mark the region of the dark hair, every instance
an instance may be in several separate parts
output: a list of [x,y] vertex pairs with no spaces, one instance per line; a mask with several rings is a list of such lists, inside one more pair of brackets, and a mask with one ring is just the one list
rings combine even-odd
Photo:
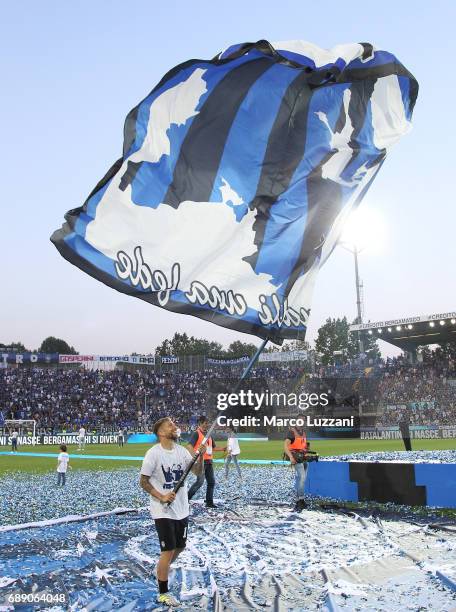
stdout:
[[202,415],[200,416],[199,416],[197,421],[198,425],[204,423],[208,421],[208,420],[207,416],[203,415]]
[[169,417],[165,417],[156,421],[153,426],[152,430],[154,434],[158,436],[158,430],[160,429],[161,425],[167,421],[171,421]]
[[60,445],[60,450],[63,452],[67,452],[67,446],[65,444],[61,444],[63,445]]

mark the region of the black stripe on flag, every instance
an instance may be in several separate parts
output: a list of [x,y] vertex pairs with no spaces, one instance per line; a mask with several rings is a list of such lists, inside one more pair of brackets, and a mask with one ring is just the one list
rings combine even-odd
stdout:
[[[125,121],[124,130],[124,140],[123,155],[125,157],[136,138],[136,125],[139,109],[142,103],[151,95],[157,91],[180,72],[193,66],[208,64],[216,66],[222,66],[246,54],[252,50],[256,50],[268,56],[276,63],[297,68],[302,68],[301,64],[288,59],[278,53],[267,40],[260,40],[254,43],[244,43],[237,51],[222,59],[217,56],[211,60],[195,59],[188,60],[180,64],[168,71],[160,81],[146,97],[136,106],[129,113]],[[125,190],[135,177],[139,166],[139,165],[132,164],[130,169],[130,162],[127,171],[122,178],[120,189]],[[307,71],[312,72],[312,69],[306,68]]]
[[358,143],[358,137],[364,125],[370,100],[372,96],[377,79],[373,79],[362,82],[355,82],[349,87],[351,94],[348,110],[348,115],[353,127],[353,131],[348,145],[352,150],[352,155],[350,161],[347,166],[353,162],[359,154],[360,150],[360,146]]
[[243,259],[255,269],[270,214],[270,208],[277,200],[280,195],[287,190],[294,174],[303,157],[306,143],[308,111],[312,92],[308,84],[309,73],[303,70],[290,85],[284,95],[269,138],[255,197],[249,205],[250,210],[256,210],[256,217],[253,227],[255,234],[254,242],[257,247],[257,251]]
[[[194,119],[182,144],[178,159],[174,170],[173,179],[164,198],[164,202],[176,209],[182,201],[209,202],[228,134],[239,108],[252,85],[274,64],[274,60],[269,58],[261,58],[250,61],[235,68],[229,72],[211,92],[198,114]],[[192,180],[192,176],[198,176],[198,180]]]
[[[302,240],[300,253],[288,280],[285,295],[288,295],[297,279],[309,270],[320,255],[326,237],[342,207],[342,188],[339,183],[322,177],[323,167],[337,151],[327,154],[307,177],[307,188],[308,210],[305,229]],[[360,150],[357,139],[365,123],[368,106],[374,89],[375,80],[353,83],[350,88],[351,94],[348,109],[348,113],[353,129],[348,145],[352,150],[352,155],[346,167],[358,156]],[[347,118],[342,118],[343,103],[341,112],[336,123],[336,130],[340,132],[345,125]]]
[[369,59],[373,56],[373,46],[371,43],[361,42],[362,43],[358,43],[363,47],[362,60],[365,61]]
[[410,112],[413,112],[417,97],[419,88],[418,83],[412,73],[410,73],[400,62],[394,63],[392,62],[387,64],[383,64],[379,66],[351,69],[347,69],[342,72],[341,79],[337,82],[342,83],[367,80],[368,79],[376,79],[393,75],[405,77],[410,80],[410,89],[409,93],[410,99]]
[[342,201],[342,189],[340,184],[330,179],[322,179],[322,170],[325,163],[329,161],[334,153],[329,153],[322,160],[319,165],[314,168],[307,178],[307,194],[308,208],[305,228],[302,239],[300,252],[288,280],[284,296],[288,295],[297,279],[309,270],[320,255],[327,233],[341,209]]

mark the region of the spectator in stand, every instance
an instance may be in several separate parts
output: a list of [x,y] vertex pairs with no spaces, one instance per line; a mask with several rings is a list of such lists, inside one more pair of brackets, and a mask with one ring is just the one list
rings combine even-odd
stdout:
[[[152,369],[97,371],[82,368],[21,367],[0,369],[0,402],[5,418],[36,419],[38,433],[76,432],[83,427],[86,431],[117,432],[121,429],[144,430],[144,398],[147,397],[147,418],[150,423],[170,414],[182,429],[186,429],[196,414],[207,413],[206,398],[208,380],[238,375],[241,366],[219,366],[206,370],[187,372],[156,372]],[[425,355],[422,363],[409,365],[403,357],[379,361],[367,369],[355,363],[337,368],[322,366],[318,373],[311,374],[299,365],[276,365],[254,368],[251,376],[266,378],[272,392],[327,392],[330,379],[335,400],[348,395],[354,378],[359,380],[359,403],[363,412],[379,413],[376,426],[396,426],[406,413],[412,426],[456,425],[456,351],[438,349]]]

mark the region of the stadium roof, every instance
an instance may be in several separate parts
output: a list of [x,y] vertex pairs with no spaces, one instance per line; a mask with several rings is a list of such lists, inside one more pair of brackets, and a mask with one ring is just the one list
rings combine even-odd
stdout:
[[409,317],[391,320],[358,324],[350,326],[350,332],[355,332],[360,331],[364,335],[374,335],[378,338],[396,346],[405,351],[410,351],[421,345],[434,344],[439,344],[452,341],[456,341],[456,312],[449,312],[421,316]]

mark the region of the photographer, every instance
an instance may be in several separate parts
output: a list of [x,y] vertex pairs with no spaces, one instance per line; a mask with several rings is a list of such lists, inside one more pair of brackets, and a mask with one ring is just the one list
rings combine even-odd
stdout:
[[308,464],[306,460],[306,451],[308,447],[305,433],[303,429],[295,427],[288,433],[284,442],[284,450],[285,454],[289,459],[295,470],[295,488],[297,499],[294,510],[300,513],[306,506],[304,495],[305,482],[308,468]]

